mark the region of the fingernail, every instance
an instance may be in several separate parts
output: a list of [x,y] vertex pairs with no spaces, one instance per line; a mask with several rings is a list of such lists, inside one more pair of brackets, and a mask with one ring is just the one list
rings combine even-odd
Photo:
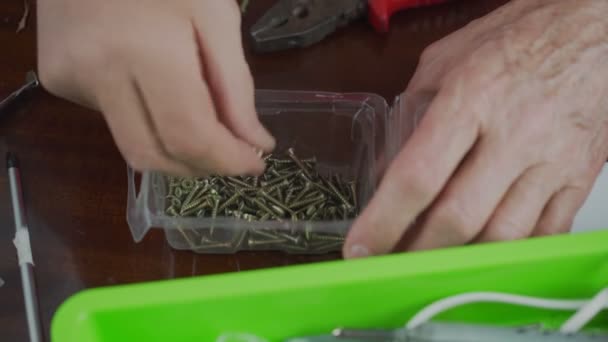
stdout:
[[256,154],[258,158],[262,158],[262,157],[264,153],[265,152],[261,149],[255,148],[257,147],[252,147],[253,150]]
[[345,256],[347,258],[361,258],[366,257],[370,255],[369,249],[363,245],[357,244],[350,247]]

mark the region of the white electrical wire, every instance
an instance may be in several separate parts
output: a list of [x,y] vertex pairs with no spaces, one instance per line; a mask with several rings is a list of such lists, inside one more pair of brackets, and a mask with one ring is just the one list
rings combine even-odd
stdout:
[[575,333],[581,329],[599,313],[599,312],[608,307],[608,288],[598,293],[593,299],[588,302],[578,311],[561,326],[560,331],[563,333]]
[[214,341],[217,342],[268,342],[268,340],[258,337],[258,336],[246,333],[224,333],[217,337],[218,338]]
[[494,302],[547,309],[556,310],[580,310],[565,323],[560,330],[563,332],[576,332],[586,324],[600,311],[608,306],[608,288],[602,291],[591,300],[566,300],[541,298],[494,292],[476,292],[457,295],[439,300],[431,304],[420,311],[406,324],[406,329],[413,329],[427,322],[437,315],[445,311],[462,305],[483,302]]

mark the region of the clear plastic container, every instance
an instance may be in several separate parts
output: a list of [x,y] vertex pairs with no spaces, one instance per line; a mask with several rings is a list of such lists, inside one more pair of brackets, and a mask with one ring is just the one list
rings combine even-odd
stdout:
[[[379,177],[387,163],[392,159],[415,126],[417,114],[402,97],[397,99],[391,108],[379,95],[358,93],[342,94],[337,93],[258,90],[256,94],[256,106],[262,122],[277,140],[276,150],[281,152],[293,147],[301,158],[316,157],[319,174],[338,174],[344,178],[356,181],[359,206],[364,208],[376,190]],[[129,182],[127,217],[134,240],[138,243],[151,228],[164,229],[168,243],[175,249],[190,250],[200,253],[232,253],[242,250],[278,250],[289,253],[306,254],[317,254],[338,251],[353,220],[323,221],[258,221],[250,222],[232,217],[218,217],[214,219],[202,217],[174,217],[166,215],[168,186],[165,175],[147,171],[139,177],[129,168],[127,177]],[[262,231],[276,234],[289,233],[303,236],[303,241],[295,245],[283,245],[256,243],[254,233]],[[213,234],[213,243],[200,244],[201,237],[207,236],[211,229]],[[328,238],[325,244],[321,240]]]

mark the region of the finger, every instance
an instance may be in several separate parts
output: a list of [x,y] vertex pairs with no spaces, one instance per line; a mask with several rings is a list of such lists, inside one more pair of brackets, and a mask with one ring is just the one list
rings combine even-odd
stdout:
[[[429,48],[423,52],[422,56],[414,74],[408,83],[405,92],[411,96],[417,96],[418,93],[432,93],[441,87],[442,80],[456,62],[460,60],[460,56],[446,55],[440,52],[437,52],[433,46],[432,50]],[[439,57],[432,54],[439,53]]]
[[179,162],[170,159],[164,151],[150,122],[149,114],[145,110],[143,104],[137,95],[135,87],[129,77],[121,77],[113,82],[110,92],[100,92],[99,102],[111,132],[120,151],[130,166],[139,171],[153,170],[175,175],[190,176],[194,174],[193,170]]
[[[236,136],[256,147],[265,151],[269,152],[275,147],[275,140],[259,121],[255,108],[254,99],[254,82],[245,59],[241,41],[240,20],[241,15],[237,6],[233,6],[233,12],[226,11],[225,7],[230,5],[220,1],[203,1],[201,5],[201,10],[193,16],[196,29],[204,67],[203,72],[208,82],[215,103],[219,118]],[[209,13],[222,13],[226,15],[209,15]],[[213,12],[215,7],[219,7],[216,12]],[[217,34],[220,29],[222,34]]]
[[348,235],[344,248],[344,257],[355,257],[370,254],[387,253],[393,248],[409,225],[435,198],[456,168],[474,143],[478,135],[479,123],[471,113],[463,111],[464,107],[460,101],[459,87],[452,87],[439,93],[418,127],[388,169],[376,193],[367,207],[356,221]]
[[537,236],[549,235],[561,233],[565,233],[570,231],[576,214],[583,204],[589,191],[588,189],[577,188],[573,187],[567,187],[554,194],[544,209],[532,235]]
[[421,250],[460,245],[472,240],[483,228],[509,188],[526,167],[517,154],[519,151],[505,148],[499,141],[481,140],[450,181],[439,198],[430,209],[426,220],[422,225],[420,234],[410,246],[410,250]]
[[497,208],[482,232],[475,240],[484,242],[493,241],[513,240],[528,237],[532,233],[543,210],[551,197],[559,188],[561,179],[555,172],[545,165],[538,165],[527,170],[515,182],[511,187]]
[[206,85],[201,77],[200,68],[195,46],[191,36],[182,33],[171,42],[175,44],[172,48],[163,47],[171,53],[157,51],[139,62],[135,67],[137,83],[166,151],[175,159],[183,161],[197,169],[208,170],[213,173],[226,174],[259,174],[264,170],[264,164],[249,145],[231,134],[217,119],[212,101]]

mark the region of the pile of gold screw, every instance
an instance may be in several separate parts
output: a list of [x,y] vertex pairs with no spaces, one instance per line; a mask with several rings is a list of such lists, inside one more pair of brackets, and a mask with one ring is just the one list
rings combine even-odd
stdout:
[[[166,200],[166,215],[174,217],[199,217],[203,218],[232,217],[248,221],[323,221],[346,220],[354,218],[358,211],[356,182],[343,180],[338,174],[326,177],[318,172],[316,158],[300,159],[292,148],[282,155],[268,155],[264,157],[266,168],[263,174],[257,177],[249,176],[238,177],[214,176],[203,178],[189,178],[167,177],[168,190]],[[244,249],[276,249],[291,252],[306,252],[321,253],[340,249],[344,239],[343,234],[314,233],[309,231],[254,229],[233,233],[238,236],[228,241],[219,241],[218,232],[212,227],[188,231],[179,229],[192,250],[203,252]]]

